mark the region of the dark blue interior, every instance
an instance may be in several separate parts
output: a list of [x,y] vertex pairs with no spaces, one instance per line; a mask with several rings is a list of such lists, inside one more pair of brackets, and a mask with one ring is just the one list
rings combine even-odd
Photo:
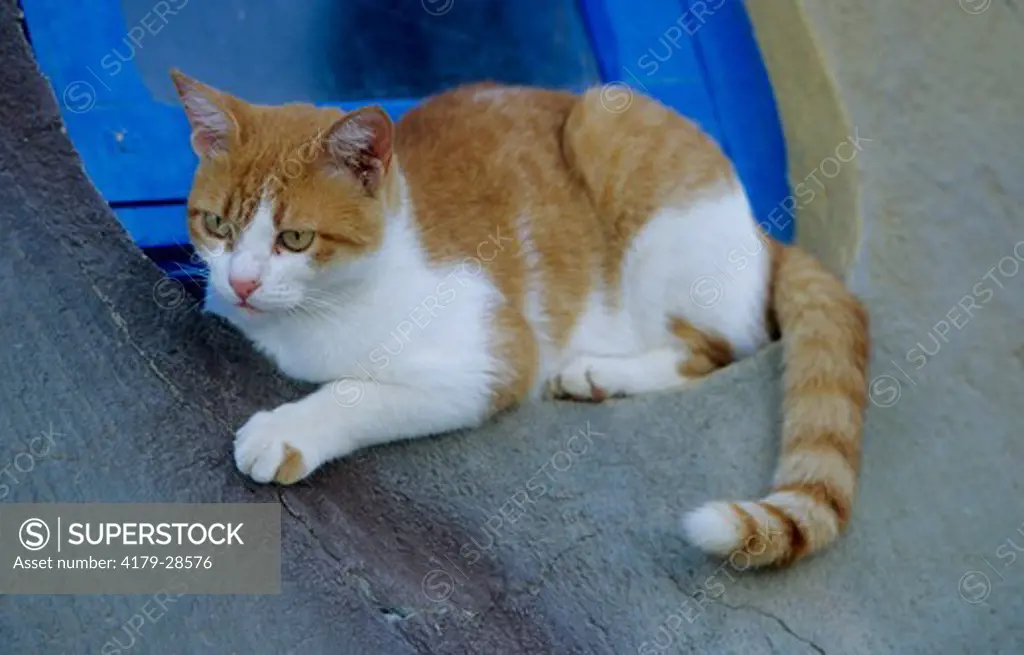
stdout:
[[[271,103],[302,101],[318,103],[376,98],[418,98],[461,83],[491,78],[505,82],[577,89],[601,82],[596,61],[575,0],[446,0],[436,0],[434,5],[422,0],[259,0],[193,1],[181,12],[181,20],[170,20],[155,38],[146,37],[136,59],[139,71],[155,98],[173,103],[176,99],[166,71],[174,65],[215,86],[221,85],[252,101]],[[138,24],[152,8],[154,0],[120,0],[128,26]]]

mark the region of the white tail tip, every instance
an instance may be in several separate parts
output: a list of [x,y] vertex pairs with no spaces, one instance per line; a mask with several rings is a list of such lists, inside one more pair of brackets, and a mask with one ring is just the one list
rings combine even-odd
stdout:
[[713,501],[685,515],[682,520],[683,531],[688,541],[706,552],[724,557],[729,555],[741,544],[744,537],[744,527],[741,519],[728,503]]

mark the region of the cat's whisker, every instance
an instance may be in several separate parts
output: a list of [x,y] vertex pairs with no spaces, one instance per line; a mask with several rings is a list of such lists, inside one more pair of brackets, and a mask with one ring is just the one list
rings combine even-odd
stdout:
[[310,317],[332,321],[340,320],[340,317],[328,307],[315,305],[296,305],[301,309],[307,313]]
[[338,306],[344,304],[344,299],[323,290],[310,289],[306,293],[305,298],[312,301]]
[[302,306],[315,309],[320,312],[325,317],[336,314],[339,305],[312,297],[307,297],[299,304]]
[[336,304],[329,301],[314,297],[307,297],[299,304],[307,304],[328,309],[332,309],[337,307]]

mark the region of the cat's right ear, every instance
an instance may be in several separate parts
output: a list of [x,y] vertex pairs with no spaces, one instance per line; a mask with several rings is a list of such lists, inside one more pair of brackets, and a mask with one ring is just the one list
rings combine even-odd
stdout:
[[226,152],[230,141],[238,132],[239,127],[232,110],[237,106],[232,97],[192,78],[175,68],[170,73],[192,128],[191,141],[192,148],[199,157],[212,157]]

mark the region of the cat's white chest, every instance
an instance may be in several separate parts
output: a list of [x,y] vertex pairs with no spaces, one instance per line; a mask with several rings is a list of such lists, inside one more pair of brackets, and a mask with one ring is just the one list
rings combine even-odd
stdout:
[[330,321],[303,321],[291,320],[286,324],[263,329],[243,330],[257,348],[271,359],[285,375],[298,380],[315,383],[329,382],[351,375],[353,355],[341,346],[349,329],[344,325],[336,325],[332,330]]
[[493,315],[501,296],[480,267],[468,267],[459,262],[443,266],[430,266],[422,257],[412,253],[382,269],[370,285],[330,306],[320,303],[310,311],[297,311],[277,320],[238,325],[256,347],[272,359],[288,377],[319,384],[349,378],[380,384],[443,384],[445,378],[453,380],[465,375],[495,374],[500,365],[493,359]]

